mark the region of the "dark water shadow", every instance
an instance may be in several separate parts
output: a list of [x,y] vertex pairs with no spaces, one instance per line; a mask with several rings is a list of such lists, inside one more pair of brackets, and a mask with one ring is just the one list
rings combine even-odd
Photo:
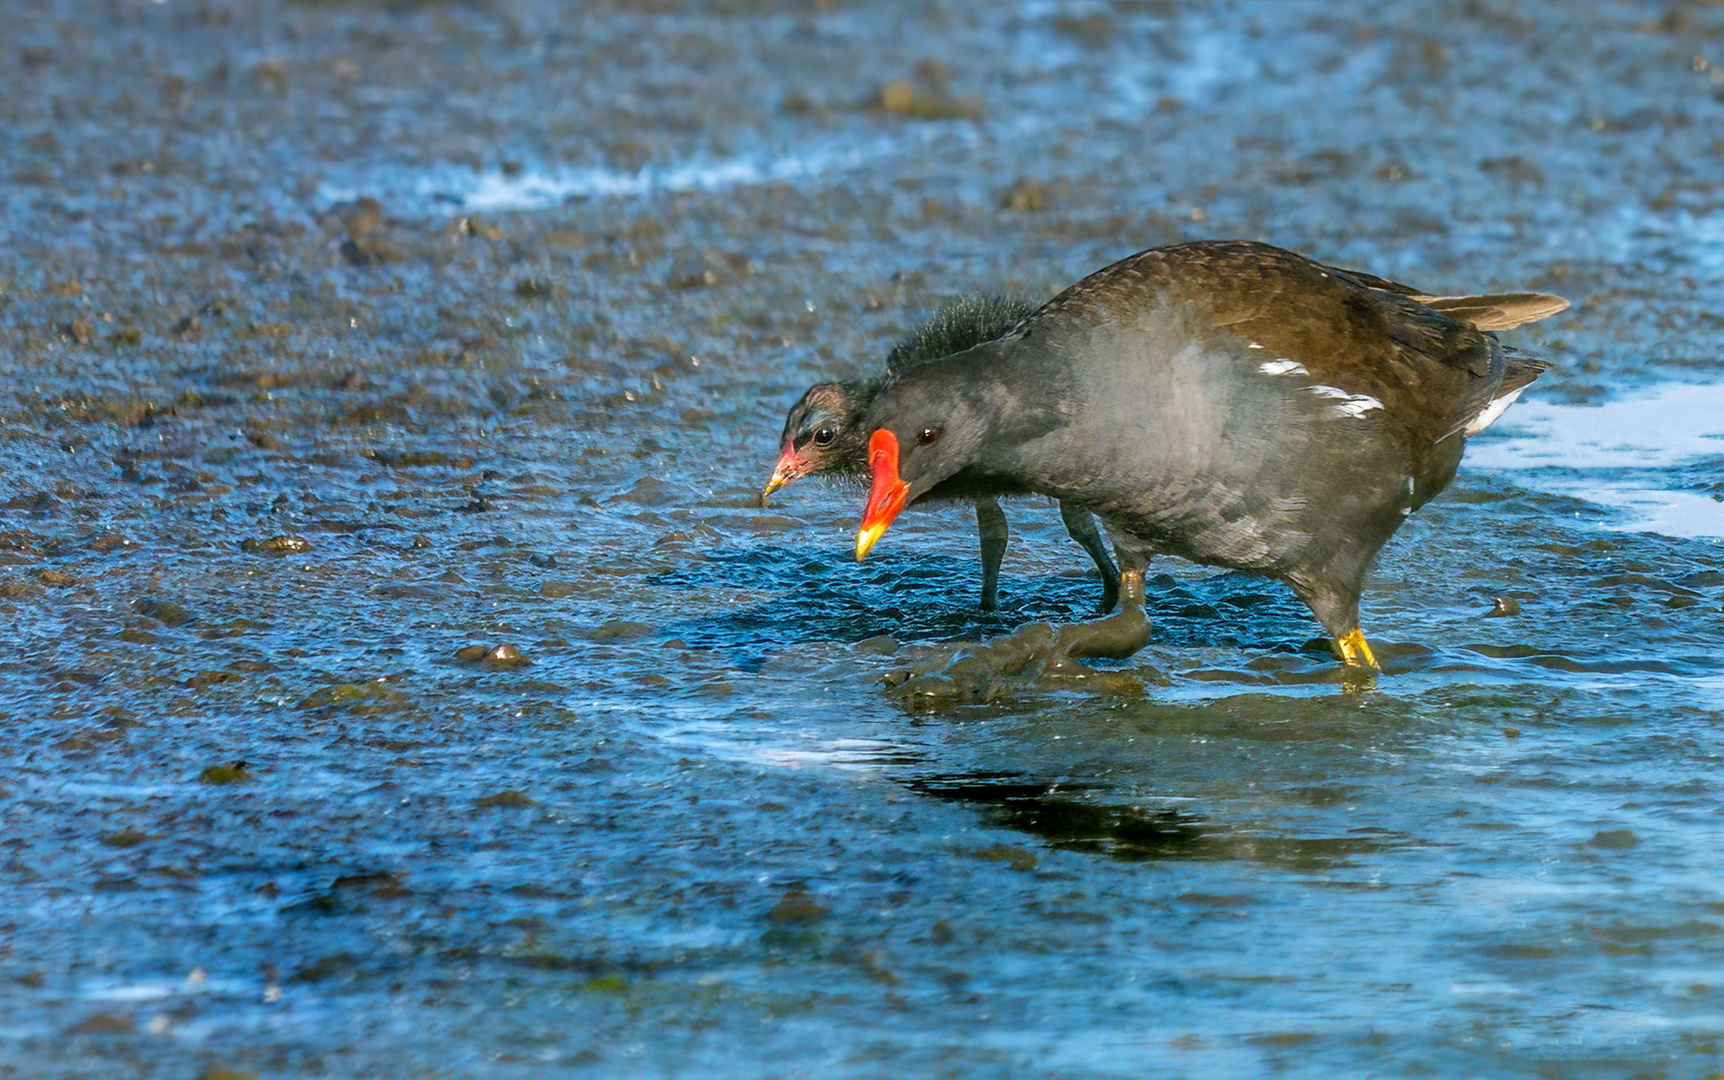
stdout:
[[1413,841],[1390,830],[1363,828],[1342,836],[1295,836],[1270,834],[1217,821],[1191,809],[1153,802],[1114,801],[1106,784],[1067,780],[1051,781],[1020,773],[980,771],[971,773],[927,774],[902,781],[907,788],[925,797],[976,806],[991,824],[1021,832],[1056,850],[1079,851],[1125,862],[1146,862],[1173,859],[1236,860],[1275,865],[1298,872],[1321,872],[1350,867],[1356,859],[1405,847]]
[[1055,849],[1085,851],[1123,861],[1145,861],[1199,855],[1205,840],[1216,827],[1183,810],[1151,804],[1107,802],[1105,786],[1096,783],[1041,780],[1026,774],[995,772],[924,775],[904,782],[907,788],[925,797],[977,806],[990,823],[1032,835]]

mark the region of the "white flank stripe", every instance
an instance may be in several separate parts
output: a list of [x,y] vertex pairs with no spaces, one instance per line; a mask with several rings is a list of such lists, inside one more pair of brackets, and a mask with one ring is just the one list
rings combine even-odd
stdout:
[[1380,401],[1367,395],[1354,395],[1337,388],[1321,385],[1314,385],[1309,389],[1320,396],[1337,400],[1335,411],[1339,414],[1356,418],[1363,418],[1368,411],[1384,408]]
[[1268,375],[1299,375],[1308,374],[1308,370],[1303,366],[1295,362],[1283,358],[1263,363],[1259,370]]

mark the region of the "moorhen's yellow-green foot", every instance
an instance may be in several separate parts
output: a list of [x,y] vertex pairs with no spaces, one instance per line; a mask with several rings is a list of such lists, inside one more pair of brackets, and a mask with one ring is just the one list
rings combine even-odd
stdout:
[[[789,410],[783,431],[780,454],[760,496],[761,507],[780,488],[806,475],[825,475],[860,481],[868,475],[866,452],[868,433],[861,418],[883,385],[907,370],[999,338],[1034,310],[1034,304],[1020,298],[969,294],[939,309],[891,349],[884,373],[872,379],[816,384]],[[952,477],[924,494],[924,499],[973,501],[976,507],[982,562],[981,609],[989,612],[997,606],[999,570],[1009,535],[1007,520],[997,501],[1000,495],[1029,494],[1024,488],[989,480]],[[1103,580],[1102,610],[1111,610],[1115,602],[1117,574],[1092,516],[1082,508],[1062,503],[1060,508],[1067,530],[1094,560]]]
[[[1455,476],[1467,439],[1493,422],[1547,366],[1499,343],[1494,332],[1561,311],[1566,301],[1535,292],[1443,298],[1258,243],[1222,240],[1142,251],[1080,281],[992,342],[899,372],[876,393],[862,418],[872,485],[856,543],[860,558],[904,507],[955,482],[1046,494],[1103,520],[1127,569],[1141,568],[1157,553],[1275,577],[1291,585],[1325,627],[1348,671],[1370,672],[1378,665],[1359,628],[1358,603],[1370,562],[1408,516],[1444,489]],[[1144,642],[1140,608],[1127,603],[1118,616],[1056,634],[1056,646],[1089,655],[1129,654]],[[1122,587],[1141,593],[1140,579]]]
[[1360,629],[1356,628],[1335,640],[1334,645],[1338,656],[1347,665],[1370,671],[1381,671],[1380,667]]

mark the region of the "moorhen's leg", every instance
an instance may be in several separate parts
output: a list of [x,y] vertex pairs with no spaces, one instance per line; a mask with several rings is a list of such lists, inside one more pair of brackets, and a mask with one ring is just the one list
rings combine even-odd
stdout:
[[1104,614],[1113,610],[1119,599],[1120,579],[1093,517],[1088,511],[1069,503],[1060,502],[1059,506],[1062,519],[1070,536],[1081,545],[1091,557],[1102,577],[1103,591],[1099,611]]
[[996,608],[999,573],[1009,535],[1008,522],[996,499],[984,497],[977,499],[975,503],[980,542],[980,554],[982,566],[982,586],[980,608],[987,613]]
[[1122,550],[1120,554],[1119,611],[1113,615],[1103,619],[1060,627],[1056,632],[1058,645],[1068,656],[1098,658],[1102,657],[1122,659],[1133,655],[1147,644],[1151,630],[1144,608],[1146,561]]

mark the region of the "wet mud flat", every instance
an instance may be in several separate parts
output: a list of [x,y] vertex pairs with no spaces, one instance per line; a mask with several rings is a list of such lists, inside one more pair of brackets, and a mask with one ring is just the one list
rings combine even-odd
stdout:
[[[1697,410],[1724,368],[1723,9],[1716,5],[1388,4],[1345,17],[1311,5],[924,5],[180,4],[66,4],[12,13],[0,62],[0,859],[0,1076],[1496,1076],[1699,1077],[1724,1069],[1724,888],[1717,873],[1724,668],[1718,429]],[[813,380],[870,369],[921,314],[969,288],[1009,288],[1039,298],[1140,247],[1221,235],[1262,239],[1440,291],[1544,289],[1576,308],[1509,338],[1557,364],[1386,550],[1364,599],[1365,627],[1387,671],[1373,689],[1345,685],[1303,607],[1277,584],[1168,562],[1151,568],[1152,642],[1134,659],[1052,677],[984,672],[967,694],[929,702],[894,692],[898,674],[1029,622],[1087,618],[1099,583],[1043,500],[1013,502],[1000,612],[977,613],[974,521],[965,508],[908,512],[866,564],[849,557],[860,493],[804,482],[753,508],[786,406]]]

